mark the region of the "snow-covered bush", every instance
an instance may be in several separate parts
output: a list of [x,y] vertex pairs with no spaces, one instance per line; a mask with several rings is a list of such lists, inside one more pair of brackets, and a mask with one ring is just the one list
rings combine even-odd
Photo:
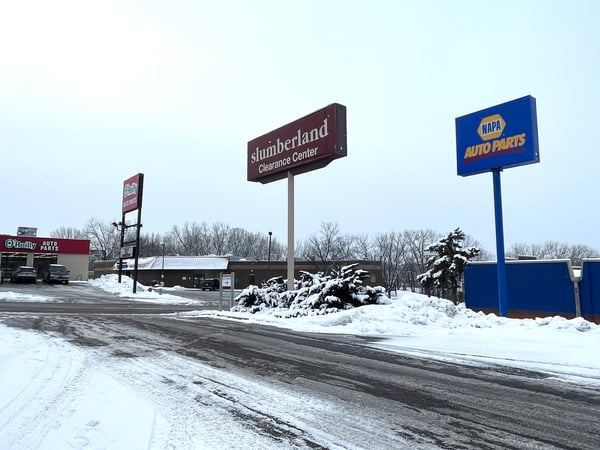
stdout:
[[428,296],[437,291],[437,296],[449,298],[457,303],[459,302],[458,293],[458,289],[463,275],[465,263],[480,253],[479,249],[475,247],[463,248],[462,243],[466,237],[464,232],[459,228],[457,228],[436,244],[431,245],[426,249],[435,254],[427,260],[427,271],[417,276],[417,280],[421,283]]
[[354,264],[332,271],[330,275],[325,275],[321,272],[314,274],[302,271],[299,280],[294,280],[294,286],[298,289],[285,291],[283,278],[279,277],[271,279],[261,288],[254,286],[248,286],[236,299],[239,303],[231,309],[234,311],[254,313],[261,310],[270,309],[276,309],[275,314],[284,317],[292,317],[316,314],[326,314],[369,304],[384,304],[390,302],[383,287],[379,286],[375,287],[365,286],[363,281],[370,276],[367,271],[354,268],[359,264]]

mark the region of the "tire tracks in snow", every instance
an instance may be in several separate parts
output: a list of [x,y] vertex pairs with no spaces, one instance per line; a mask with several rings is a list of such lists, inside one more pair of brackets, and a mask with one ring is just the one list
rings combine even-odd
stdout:
[[[8,400],[3,401],[3,406],[0,412],[0,448],[37,448],[51,429],[51,422],[46,419],[60,414],[65,411],[82,380],[86,378],[89,367],[87,359],[80,350],[58,340],[40,336],[45,341],[32,348],[21,348],[19,358],[24,361],[39,361],[40,365],[33,368],[29,367],[29,381]],[[44,352],[40,359],[39,352]],[[27,342],[32,343],[30,338]]]

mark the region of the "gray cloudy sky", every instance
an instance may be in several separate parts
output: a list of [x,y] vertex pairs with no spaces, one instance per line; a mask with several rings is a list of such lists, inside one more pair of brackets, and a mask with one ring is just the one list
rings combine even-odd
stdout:
[[454,118],[528,94],[536,97],[541,163],[503,171],[502,180],[506,248],[516,242],[537,243],[552,240],[600,248],[598,192],[598,106],[600,102],[600,1],[320,1],[266,1],[128,0],[93,2],[74,0],[0,1],[0,179],[3,185],[0,233],[15,234],[17,226],[35,226],[42,237],[61,226],[82,227],[92,216],[109,222],[119,218],[123,181],[138,172],[145,173],[143,231],[163,233],[187,221],[221,222],[255,232],[270,232],[285,245],[287,181],[264,185],[246,182],[246,142],[335,101],[348,107],[348,156],[321,170],[295,177],[296,238],[303,239],[318,230],[321,222],[337,222],[342,233],[374,233],[429,228],[445,233],[459,226],[493,253],[495,249],[492,174],[457,177]]

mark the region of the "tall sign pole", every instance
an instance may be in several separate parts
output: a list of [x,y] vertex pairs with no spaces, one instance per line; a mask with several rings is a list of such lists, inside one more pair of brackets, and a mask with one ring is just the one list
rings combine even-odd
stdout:
[[287,239],[288,239],[287,262],[287,290],[295,290],[294,276],[295,264],[294,257],[295,253],[294,236],[294,176],[292,172],[288,172],[288,234]]
[[118,280],[118,284],[122,282],[122,277],[123,255],[123,250],[125,234],[125,213],[122,213],[122,219],[120,223],[120,238],[119,259]]
[[[136,236],[135,245],[133,253],[134,259],[133,284],[133,293],[135,294],[137,289],[138,269],[139,247],[140,243],[141,217],[143,193],[144,174],[139,173],[124,181],[123,186],[122,208],[121,235],[121,243],[119,263],[119,283],[122,266],[122,259],[124,242],[125,230],[131,227],[136,227]],[[130,225],[126,225],[126,213],[137,210],[137,223]]]
[[134,295],[136,292],[138,277],[138,263],[139,259],[140,237],[141,229],[142,225],[141,221],[142,213],[143,186],[144,184],[144,176],[141,172],[139,175],[138,173],[139,181],[139,195],[137,212],[136,235],[136,242],[134,256],[134,265],[133,288]]
[[499,316],[504,317],[508,317],[508,308],[506,272],[505,251],[504,241],[503,220],[501,186],[501,169],[493,169],[494,204],[496,235],[497,272],[498,288]]
[[247,181],[257,181],[263,184],[286,178],[288,179],[288,241],[287,268],[288,290],[294,290],[294,175],[325,167],[333,160],[347,156],[346,118],[346,107],[340,104],[334,103],[248,142],[247,151]]
[[501,173],[502,169],[535,163],[539,163],[539,149],[537,125],[536,99],[530,96],[527,96],[460,117],[456,118],[456,138],[457,172],[461,177],[491,171],[493,175],[494,203],[496,232],[498,295],[498,307],[500,316],[507,317],[509,310],[507,289],[501,190]]

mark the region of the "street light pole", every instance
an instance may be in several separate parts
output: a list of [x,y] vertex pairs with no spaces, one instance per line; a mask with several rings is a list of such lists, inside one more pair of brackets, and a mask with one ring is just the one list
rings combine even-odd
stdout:
[[268,256],[267,275],[267,282],[270,278],[270,272],[271,252],[271,243],[272,233],[270,230],[268,233],[269,238],[268,245]]
[[120,233],[119,257],[118,262],[118,283],[122,283],[122,276],[123,254],[123,249],[125,233],[126,226],[125,225],[125,217],[123,214],[123,220],[120,222],[112,222],[112,224]]
[[[112,222],[112,225],[120,232],[120,236],[119,257],[118,261],[119,266],[118,271],[118,281],[120,284],[122,280],[123,264],[123,259],[125,239],[125,233],[128,228],[137,227],[137,235],[133,254],[134,254],[135,261],[134,274],[133,293],[136,293],[137,275],[137,265],[139,250],[139,238],[141,223],[127,225],[125,221],[125,214],[123,214],[122,221],[118,222]],[[131,258],[131,255],[127,256]]]

